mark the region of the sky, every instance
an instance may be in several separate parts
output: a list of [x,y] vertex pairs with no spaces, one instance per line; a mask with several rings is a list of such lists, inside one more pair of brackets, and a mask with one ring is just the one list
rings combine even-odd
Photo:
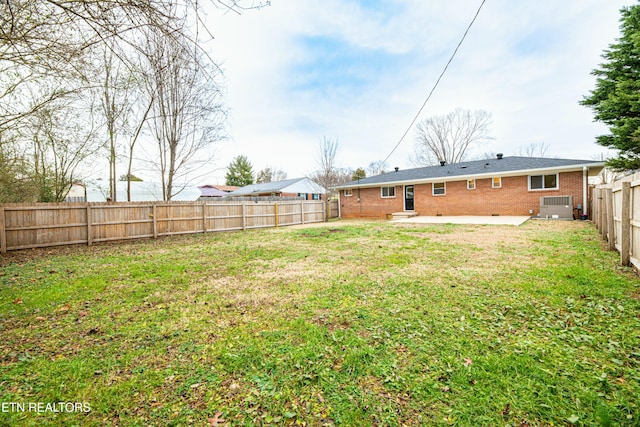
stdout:
[[[229,112],[227,140],[217,143],[215,163],[198,184],[223,184],[227,166],[235,156],[246,154],[255,172],[268,167],[284,170],[290,178],[306,176],[316,170],[320,144],[323,138],[339,141],[338,167],[355,169],[386,158],[409,127],[480,6],[483,0],[271,0],[268,7],[236,13],[220,8],[207,14],[205,24],[215,38],[206,45],[214,60],[220,63],[225,75],[224,99]],[[449,113],[457,108],[488,111],[492,116],[491,141],[469,154],[471,158],[501,151],[505,156],[516,155],[528,144],[545,144],[551,157],[592,160],[607,151],[594,141],[595,137],[608,131],[602,124],[594,123],[592,111],[578,103],[596,84],[590,72],[602,62],[602,52],[619,37],[619,10],[637,1],[609,0],[539,0],[533,1],[487,0],[473,26],[418,120]],[[414,167],[411,158],[414,149],[415,125],[387,161],[389,169]]]

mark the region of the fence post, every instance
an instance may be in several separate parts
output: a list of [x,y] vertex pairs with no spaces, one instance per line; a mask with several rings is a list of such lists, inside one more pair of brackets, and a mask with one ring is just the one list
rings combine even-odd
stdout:
[[600,199],[601,203],[600,216],[600,225],[599,230],[603,238],[606,239],[607,228],[606,223],[606,212],[607,214],[606,205],[606,190],[601,188]]
[[0,253],[5,253],[7,252],[7,248],[5,224],[5,211],[4,207],[0,207]]
[[157,205],[155,203],[152,205],[152,209],[153,229],[153,238],[156,239],[158,238],[157,221]]
[[616,238],[615,233],[615,228],[613,200],[613,193],[612,189],[607,189],[606,192],[607,223],[605,228],[608,235],[608,246],[610,250],[615,250],[615,242]]
[[621,248],[620,252],[621,258],[621,265],[626,266],[630,265],[631,237],[630,211],[631,191],[631,183],[627,181],[628,182],[622,182],[622,192],[621,215]]
[[207,214],[206,210],[207,206],[206,202],[203,202],[202,206],[203,214],[202,212],[203,226],[203,233],[207,234]]
[[605,206],[604,189],[600,188],[598,194],[598,229],[601,234],[602,234],[604,215],[606,211]]
[[86,208],[87,230],[87,244],[88,246],[92,246],[92,212],[91,205],[87,204]]
[[279,226],[279,207],[278,203],[275,203],[274,208],[275,206],[275,227],[278,228]]
[[590,218],[593,222],[597,230],[598,228],[599,231],[598,223],[599,213],[598,206],[598,202],[599,190],[596,186],[592,189],[591,198],[591,208],[589,213],[590,217]]
[[244,202],[242,202],[242,230],[245,230],[246,228],[246,203]]
[[304,209],[304,202],[301,202],[300,206],[301,212],[301,224],[305,224]]

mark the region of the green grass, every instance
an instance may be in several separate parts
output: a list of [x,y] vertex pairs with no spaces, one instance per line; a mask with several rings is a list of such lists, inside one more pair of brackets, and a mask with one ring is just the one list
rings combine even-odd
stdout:
[[529,222],[520,227],[480,226],[400,226],[383,222],[335,222],[319,228],[291,228],[215,234],[92,247],[8,254],[0,274],[0,402],[87,402],[92,410],[87,413],[0,412],[0,425],[165,426],[363,425],[552,426],[640,426],[640,282],[630,269],[617,266],[618,254],[606,251],[591,224],[583,222]]

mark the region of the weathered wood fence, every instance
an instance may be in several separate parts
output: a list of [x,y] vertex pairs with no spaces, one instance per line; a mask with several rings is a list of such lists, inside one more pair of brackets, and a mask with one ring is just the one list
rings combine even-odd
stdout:
[[0,251],[4,253],[11,250],[78,244],[91,245],[98,242],[159,237],[172,235],[276,227],[325,221],[337,215],[337,203],[320,201],[264,202],[151,202],[129,203],[70,203],[48,204],[0,204]]
[[611,184],[599,185],[592,189],[592,209],[591,216],[601,235],[608,243],[610,249],[619,251],[622,265],[631,265],[640,270],[640,174],[635,174],[623,178]]

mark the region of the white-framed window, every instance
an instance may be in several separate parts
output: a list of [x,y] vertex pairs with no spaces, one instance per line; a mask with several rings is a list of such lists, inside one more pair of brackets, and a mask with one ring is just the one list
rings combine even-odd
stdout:
[[445,182],[442,182],[438,183],[433,183],[432,186],[432,195],[436,196],[437,195],[445,195],[446,193],[446,184]]
[[312,196],[312,200],[321,200],[320,194],[316,193],[313,193]]
[[348,189],[344,190],[344,196],[346,197],[350,197],[354,194],[353,193],[352,189]]
[[476,180],[474,179],[468,179],[467,182],[467,189],[470,190],[475,190],[476,188]]
[[492,180],[492,188],[501,188],[502,186],[501,177],[493,177]]
[[381,197],[384,198],[393,198],[396,196],[395,191],[395,187],[393,186],[389,186],[391,187],[381,187]]
[[547,174],[545,175],[533,175],[529,176],[529,190],[553,190],[558,189],[558,174]]

